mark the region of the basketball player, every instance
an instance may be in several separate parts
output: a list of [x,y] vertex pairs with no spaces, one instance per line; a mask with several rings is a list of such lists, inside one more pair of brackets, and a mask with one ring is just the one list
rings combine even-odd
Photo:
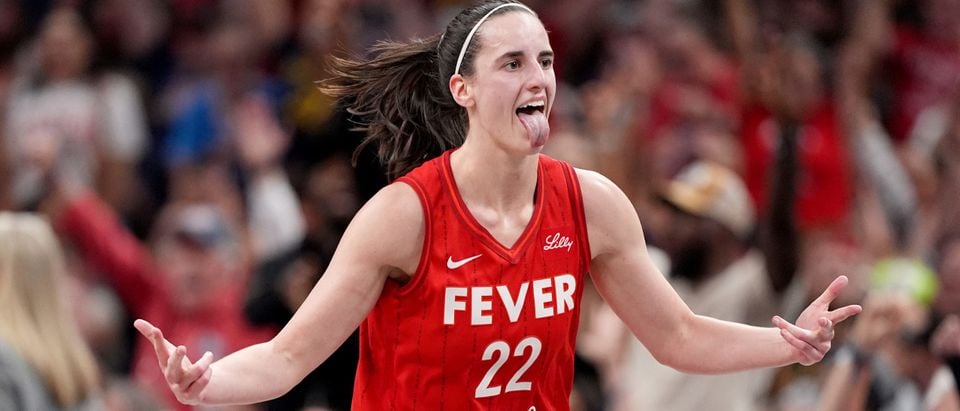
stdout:
[[185,347],[166,342],[159,329],[140,319],[134,324],[154,345],[161,368],[179,400],[189,404],[226,404],[260,402],[281,395],[327,358],[359,324],[361,331],[361,353],[353,404],[354,410],[417,409],[568,410],[580,298],[587,272],[607,302],[659,361],[686,372],[715,373],[819,361],[830,348],[835,324],[860,311],[859,305],[829,311],[828,306],[848,280],[841,276],[791,324],[776,316],[771,328],[753,327],[699,316],[690,311],[650,261],[635,210],[622,191],[600,174],[577,169],[539,154],[549,137],[548,120],[556,89],[552,52],[546,31],[534,12],[519,3],[499,0],[462,11],[441,35],[422,42],[380,44],[371,62],[340,61],[332,92],[353,102],[352,111],[366,120],[367,143],[376,143],[391,175],[401,177],[374,196],[355,216],[321,280],[285,328],[271,341],[245,348],[214,363],[209,353],[191,363]]

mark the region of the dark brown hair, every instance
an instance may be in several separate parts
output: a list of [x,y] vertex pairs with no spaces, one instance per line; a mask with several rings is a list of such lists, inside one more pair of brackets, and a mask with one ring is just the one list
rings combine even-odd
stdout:
[[[367,145],[376,144],[378,156],[390,180],[401,176],[426,161],[439,155],[444,151],[461,145],[465,139],[468,123],[465,109],[456,103],[449,91],[448,82],[454,71],[463,42],[476,23],[492,9],[506,3],[518,3],[511,0],[485,1],[462,11],[450,22],[443,33],[424,39],[418,39],[408,42],[380,41],[370,49],[370,59],[352,59],[334,58],[330,70],[333,77],[320,83],[322,90],[348,104],[348,109],[358,124],[357,130],[365,132],[366,136],[354,154],[354,160]],[[460,74],[467,77],[473,74],[473,62],[480,44],[479,31],[471,40],[460,69]],[[516,10],[526,11],[518,7],[506,7],[496,11],[494,15]]]

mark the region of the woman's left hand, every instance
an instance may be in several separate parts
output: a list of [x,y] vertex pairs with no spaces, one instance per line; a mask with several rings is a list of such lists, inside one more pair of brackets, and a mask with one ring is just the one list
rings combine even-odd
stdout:
[[797,319],[796,324],[792,324],[779,316],[775,316],[771,322],[780,329],[781,336],[796,350],[798,357],[797,361],[804,365],[810,365],[820,361],[829,350],[834,336],[834,329],[835,325],[854,315],[860,313],[863,309],[858,305],[849,305],[830,311],[829,307],[849,281],[846,276],[839,276],[828,286],[826,290],[803,311]]

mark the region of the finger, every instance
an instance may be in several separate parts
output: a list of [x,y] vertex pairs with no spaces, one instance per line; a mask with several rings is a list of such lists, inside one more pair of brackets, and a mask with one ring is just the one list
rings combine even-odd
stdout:
[[149,322],[145,320],[141,319],[136,319],[133,324],[138,331],[144,336],[149,338],[152,332],[156,327]]
[[172,351],[172,344],[165,340],[161,330],[144,320],[139,319],[134,322],[135,328],[145,337],[149,339],[154,347],[157,358],[160,365],[161,369],[165,368]]
[[863,311],[861,305],[848,305],[828,312],[828,317],[835,325],[854,315],[858,314]]
[[815,300],[814,304],[820,304],[826,307],[836,298],[849,281],[847,277],[843,275],[841,275],[831,282],[831,283],[823,293]]
[[815,334],[811,331],[797,326],[793,324],[779,316],[776,316],[773,318],[773,322],[779,329],[787,331],[797,336],[805,341],[812,338]]
[[822,340],[817,333],[797,326],[789,322],[778,316],[777,315],[774,319],[775,324],[777,324],[778,328],[791,334],[802,341],[812,346],[816,350],[825,353],[829,348],[830,340]]
[[200,393],[208,384],[211,378],[213,369],[208,367],[207,367],[202,375],[198,379],[188,386],[184,392],[183,391],[183,396],[189,398],[198,398]]
[[189,367],[183,374],[183,384],[189,384],[201,376],[206,370],[212,362],[213,354],[208,351],[194,364]]
[[813,348],[809,346],[809,345],[798,339],[787,331],[782,329],[778,329],[782,338],[788,343],[796,349],[802,352],[806,351],[809,348]]
[[182,362],[186,354],[186,348],[183,346],[178,346],[175,350],[173,355],[167,363],[165,375],[169,384],[180,384],[183,376],[183,368]]
[[818,321],[819,329],[816,334],[818,338],[822,341],[831,341],[834,337],[834,330],[833,323],[829,319],[825,317],[821,317]]
[[781,337],[801,353],[805,360],[800,362],[807,364],[818,361],[820,357],[816,348],[804,342],[789,332],[783,329],[780,329]]

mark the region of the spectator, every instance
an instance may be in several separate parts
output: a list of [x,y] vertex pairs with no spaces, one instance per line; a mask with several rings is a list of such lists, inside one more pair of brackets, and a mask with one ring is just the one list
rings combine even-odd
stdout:
[[135,167],[146,149],[146,123],[139,92],[127,77],[114,73],[94,74],[91,69],[95,45],[89,28],[76,9],[61,5],[53,10],[44,18],[34,52],[25,56],[14,80],[4,128],[6,151],[13,174],[11,184],[3,189],[10,190],[16,207],[33,207],[42,196],[46,186],[40,178],[47,162],[56,164],[59,173],[78,178],[93,187],[113,206],[124,212],[134,207],[137,189]]
[[[85,260],[103,273],[119,294],[128,312],[136,316],[144,316],[169,325],[168,334],[192,343],[199,349],[223,356],[243,346],[270,338],[270,330],[253,328],[243,317],[242,302],[246,287],[245,258],[241,240],[235,228],[229,223],[222,210],[211,204],[177,204],[168,206],[157,222],[150,251],[120,224],[114,212],[91,192],[65,194],[60,204],[51,207],[53,216],[62,234],[78,248]],[[142,341],[135,347],[132,373],[136,380],[150,388],[158,397],[167,398],[171,407],[175,403],[166,386],[163,376],[155,371],[156,364],[148,342]],[[60,194],[82,190],[61,189]],[[191,409],[181,405],[179,409]]]
[[0,212],[0,319],[0,386],[0,410],[95,410],[99,408],[100,386],[96,363],[70,316],[71,308],[65,297],[66,266],[59,242],[47,222],[34,214]]
[[924,109],[943,102],[960,91],[960,79],[955,74],[960,68],[960,0],[921,0],[911,4],[920,14],[919,24],[906,24],[894,21],[894,9],[897,2],[890,0],[862,2],[862,9],[857,12],[858,18],[855,43],[869,53],[870,62],[877,64],[885,58],[891,63],[884,68],[895,93],[891,108],[889,127],[895,141],[902,142],[908,138],[920,114]]
[[[931,336],[938,323],[928,316],[929,308],[916,298],[922,290],[892,290],[874,289],[865,302],[865,310],[869,314],[856,322],[849,340],[834,362],[826,381],[818,409],[824,411],[870,409],[893,410],[954,410],[960,406],[956,382],[941,358],[930,350]],[[908,276],[925,275],[918,271],[899,273]]]
[[[663,229],[655,233],[655,243],[665,251],[671,260],[670,282],[693,311],[726,320],[762,325],[773,315],[784,310],[780,302],[782,293],[790,282],[797,267],[776,261],[772,267],[761,250],[750,243],[758,220],[742,180],[732,171],[714,163],[696,162],[681,171],[660,193],[670,212]],[[705,409],[748,410],[756,408],[768,386],[772,374],[770,370],[754,370],[723,376],[700,376],[681,373],[660,365],[643,349],[634,347],[628,358],[629,364],[619,394],[627,397],[625,409],[651,409],[696,410]],[[789,248],[788,239],[778,238],[769,242]]]
[[745,154],[746,167],[744,179],[761,215],[768,210],[767,181],[784,125],[779,117],[785,113],[798,120],[797,139],[799,168],[797,172],[796,217],[799,228],[806,233],[816,230],[837,230],[844,231],[852,203],[853,189],[850,181],[846,149],[837,120],[836,110],[824,66],[819,57],[816,46],[806,34],[800,31],[791,31],[784,33],[760,33],[753,9],[747,6],[747,0],[726,0],[726,10],[741,68],[743,95],[740,130]]

